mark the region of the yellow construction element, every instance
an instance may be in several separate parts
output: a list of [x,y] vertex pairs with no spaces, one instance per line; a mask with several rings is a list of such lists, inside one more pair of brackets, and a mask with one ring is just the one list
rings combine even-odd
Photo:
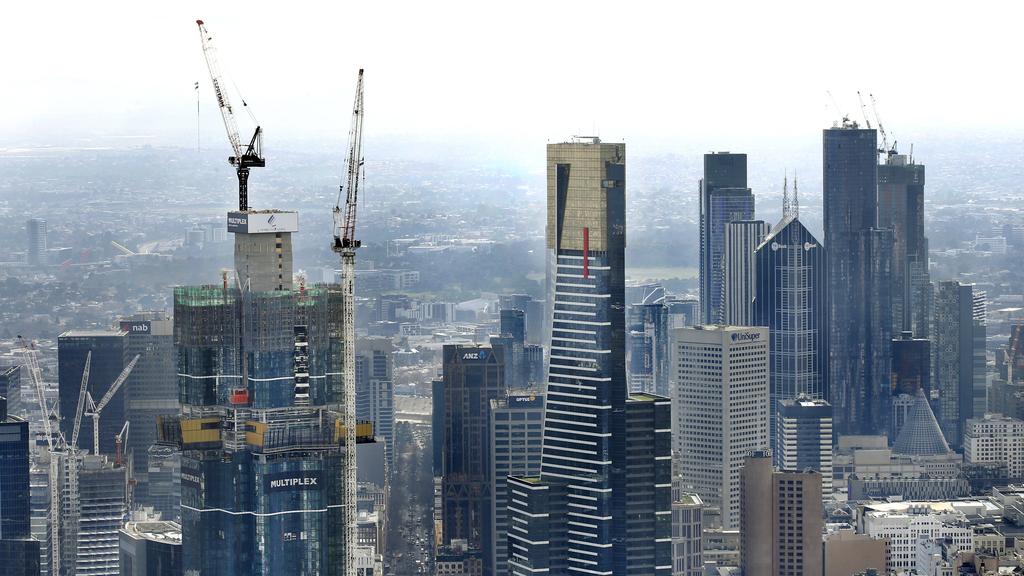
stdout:
[[[356,426],[356,442],[361,443],[373,440],[374,431],[372,422],[359,422]],[[344,444],[346,430],[340,419],[335,422],[334,440],[339,444]]]
[[247,421],[245,425],[245,430],[246,442],[248,445],[259,446],[264,446],[264,436],[268,428],[267,423],[255,421]]
[[192,444],[220,443],[221,439],[221,420],[218,418],[201,418],[199,419],[190,419],[181,421],[182,442],[185,446]]

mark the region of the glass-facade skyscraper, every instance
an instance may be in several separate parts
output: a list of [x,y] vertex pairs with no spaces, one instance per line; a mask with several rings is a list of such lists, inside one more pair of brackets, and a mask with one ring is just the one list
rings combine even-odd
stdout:
[[[99,402],[119,375],[127,362],[127,331],[118,330],[73,330],[61,334],[58,339],[58,358],[60,421],[60,431],[69,442],[72,437],[72,432],[86,358],[91,351],[90,371],[87,390],[95,401]],[[125,391],[122,386],[102,411],[99,424],[99,445],[101,454],[115,455],[115,437],[121,430],[126,419],[125,402]],[[93,428],[87,418],[80,427],[78,446],[92,453],[93,447]]]
[[943,281],[938,284],[935,298],[934,365],[934,386],[938,388],[939,398],[938,421],[947,440],[955,447],[961,447],[967,419],[984,416],[986,395],[986,323],[985,292],[977,290],[974,285],[953,281]]
[[[226,274],[219,285],[177,287],[174,292],[174,336],[181,409],[180,419],[163,418],[160,423],[162,440],[176,442],[182,450],[181,476],[182,560],[185,573],[270,575],[283,574],[342,574],[345,556],[343,540],[346,515],[343,507],[345,431],[341,423],[341,292],[335,285],[292,286],[291,234],[297,230],[297,216],[293,212],[251,211],[229,214],[229,230],[235,232],[235,279]],[[361,440],[373,436],[369,426],[359,425],[357,435]]]
[[925,166],[914,162],[908,155],[888,154],[883,164],[878,165],[878,223],[880,228],[891,228],[893,232],[893,251],[892,270],[893,282],[892,307],[894,332],[911,331],[916,338],[928,338],[930,334],[930,323],[932,308],[932,288],[928,266],[928,240],[924,233],[924,200]]
[[723,257],[725,253],[725,240],[726,224],[733,221],[754,219],[754,197],[747,185],[747,154],[736,154],[727,152],[707,153],[704,157],[704,175],[699,184],[700,208],[699,284],[700,288],[701,321],[705,323],[719,323],[724,321],[722,304],[723,290]]
[[590,575],[671,574],[671,464],[669,400],[660,396],[627,394],[625,355],[625,145],[600,142],[599,138],[580,138],[570,142],[547,145],[548,212],[546,245],[555,257],[550,354],[544,418],[544,439],[540,477],[510,477],[508,559],[511,574]]
[[828,336],[827,251],[802,223],[797,212],[793,211],[785,215],[755,250],[756,278],[752,325],[769,327],[771,396],[770,425],[773,453],[778,458],[782,451],[776,443],[778,428],[775,423],[781,401],[794,399],[801,395],[814,399],[829,398],[828,375]]
[[862,129],[854,122],[823,130],[823,196],[825,245],[828,250],[829,339],[830,401],[834,410],[834,426],[837,435],[883,433],[887,430],[889,407],[890,352],[892,335],[892,230],[878,228],[878,191],[877,132],[873,129]]

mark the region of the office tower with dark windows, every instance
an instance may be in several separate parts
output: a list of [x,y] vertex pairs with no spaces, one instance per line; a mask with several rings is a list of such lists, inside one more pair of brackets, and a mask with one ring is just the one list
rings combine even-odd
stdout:
[[748,459],[742,471],[742,519],[740,531],[741,537],[741,566],[744,576],[820,576],[823,564],[822,532],[824,527],[821,482],[821,474],[813,471],[773,470],[771,455],[765,452],[754,452]]
[[47,264],[48,233],[47,228],[47,221],[42,219],[34,218],[26,221],[27,242],[26,261],[29,266],[42,266]]
[[[446,345],[443,349],[444,413],[443,432],[444,436],[442,476],[442,544],[449,547],[453,540],[465,540],[469,549],[488,555],[492,551],[485,537],[490,532],[491,493],[491,462],[489,424],[491,400],[504,398],[508,392],[505,380],[504,349],[470,345]],[[488,575],[492,565],[490,556],[482,560]]]
[[493,347],[503,347],[505,351],[504,356],[506,368],[506,382],[509,388],[519,389],[528,387],[530,382],[530,373],[528,361],[526,354],[526,319],[525,312],[517,308],[504,308],[499,311],[499,332],[497,336],[492,336],[490,342]]
[[40,573],[40,542],[32,539],[30,509],[30,439],[28,422],[8,413],[8,406],[4,397],[0,395],[0,562],[5,574],[16,576],[34,576]]
[[828,250],[829,339],[829,400],[834,408],[836,434],[875,434],[887,430],[889,403],[890,353],[892,333],[891,290],[892,230],[878,228],[878,191],[877,132],[872,129],[861,129],[855,122],[845,121],[843,125],[823,130],[823,192],[825,245]]
[[967,420],[984,416],[986,393],[986,359],[985,355],[986,325],[985,293],[976,289],[974,285],[953,281],[943,281],[938,284],[935,297],[935,318],[933,340],[934,386],[938,389],[939,399],[938,419],[946,437],[954,447],[961,447]]
[[889,435],[892,440],[896,438],[919,389],[924,391],[926,397],[931,397],[931,341],[924,338],[915,338],[912,332],[908,330],[901,333],[900,337],[892,340],[892,374],[891,378],[892,412],[890,419]]
[[752,320],[749,324],[769,327],[771,394],[770,431],[776,456],[781,453],[777,445],[776,422],[780,402],[803,396],[813,399],[829,398],[828,373],[828,324],[827,251],[800,221],[796,191],[791,198],[786,185],[782,218],[756,248],[754,258],[757,275],[755,284]]
[[924,200],[925,166],[914,162],[911,156],[892,153],[887,153],[883,163],[878,166],[878,227],[893,229],[892,292],[893,332],[910,331],[917,338],[929,338],[932,307],[932,288],[928,266],[928,242],[924,230]]
[[390,338],[377,336],[358,339],[356,347],[356,421],[373,423],[374,433],[384,444],[387,475],[393,470],[395,445],[394,430],[394,406],[393,355],[395,347]]
[[182,576],[182,556],[181,527],[177,523],[166,521],[129,521],[120,532],[120,554],[121,576]]
[[[292,285],[291,235],[299,229],[296,212],[250,210],[228,214],[229,231],[235,233],[235,275],[213,285],[176,287],[174,291],[175,366],[182,408],[180,417],[159,419],[161,442],[175,444],[182,450],[181,471],[182,564],[185,574],[340,574],[347,554],[342,536],[345,524],[343,466],[347,450],[341,412],[342,391],[341,292],[336,285]],[[358,442],[373,441],[372,425],[359,423],[356,432]]]
[[677,370],[675,397],[677,407],[674,425],[674,452],[679,460],[677,468],[682,486],[699,494],[705,504],[721,509],[721,525],[726,530],[738,529],[740,521],[740,473],[745,459],[752,451],[769,449],[769,332],[767,328],[707,325],[675,330],[673,367]]
[[487,545],[492,549],[490,574],[509,575],[507,536],[509,523],[508,508],[509,502],[507,482],[507,476],[536,476],[540,471],[542,436],[542,424],[544,400],[543,395],[520,391],[512,391],[507,398],[491,399],[489,428],[491,463],[490,477],[491,485],[491,520],[489,528]]
[[[129,361],[139,354],[139,359],[124,384],[120,394],[124,394],[125,418],[131,423],[126,441],[132,452],[132,475],[135,481],[135,501],[140,505],[157,507],[158,503],[150,498],[149,465],[150,449],[157,441],[156,421],[158,417],[175,415],[180,412],[175,364],[173,321],[167,314],[159,312],[137,314],[121,319],[116,326],[125,334],[125,358]],[[157,494],[164,488],[160,483],[166,479],[159,479],[155,486]],[[159,508],[168,511],[166,499],[160,501]],[[164,518],[174,519],[176,514]]]
[[625,145],[600,142],[599,138],[579,138],[572,142],[547,145],[547,249],[554,255],[550,354],[544,417],[544,441],[540,476],[510,476],[508,562],[512,575],[542,574],[645,575],[666,576],[671,573],[670,478],[670,431],[667,399],[651,395],[628,397],[625,356]]
[[776,421],[774,464],[777,468],[785,470],[813,470],[820,473],[822,481],[822,492],[826,495],[831,495],[833,475],[832,417],[832,408],[824,399],[802,396],[791,399],[784,399],[779,402]]
[[445,408],[444,382],[443,378],[434,378],[431,383],[432,394],[431,399],[431,431],[432,453],[432,470],[434,478],[439,478],[443,475],[444,447],[445,428],[444,424]]
[[668,312],[662,297],[627,305],[627,374],[630,391],[634,393],[651,393],[667,396],[669,392],[670,369],[669,320]]
[[699,269],[700,302],[702,314],[701,321],[707,323],[724,323],[722,300],[723,269],[722,262],[725,251],[725,236],[727,223],[739,220],[752,220],[754,216],[754,197],[747,185],[747,155],[725,152],[704,154],[704,173],[699,185],[700,204],[699,209],[700,230]]
[[21,369],[19,365],[12,366],[0,366],[0,397],[5,397],[7,406],[6,413],[13,415],[20,414],[27,406],[22,405],[21,394]]
[[[61,334],[58,339],[58,366],[60,419],[60,432],[70,441],[72,433],[86,359],[91,354],[90,369],[87,392],[98,404],[123,370],[127,362],[127,331],[117,330],[73,330]],[[100,436],[99,445],[101,454],[115,455],[115,438],[121,431],[127,418],[124,386],[114,395],[100,414],[99,429]],[[77,445],[91,453],[93,449],[93,428],[87,422],[81,426]]]
[[725,228],[724,247],[722,262],[722,323],[730,325],[744,326],[755,325],[753,318],[753,301],[755,296],[757,272],[755,254],[756,249],[768,233],[769,226],[760,220],[738,220],[728,223]]

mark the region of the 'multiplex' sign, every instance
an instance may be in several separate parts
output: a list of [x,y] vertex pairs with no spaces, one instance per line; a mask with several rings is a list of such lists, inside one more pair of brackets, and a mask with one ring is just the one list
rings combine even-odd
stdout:
[[306,490],[311,489],[320,489],[322,478],[320,472],[307,472],[290,472],[268,475],[266,481],[267,489],[271,491],[279,490],[292,489]]

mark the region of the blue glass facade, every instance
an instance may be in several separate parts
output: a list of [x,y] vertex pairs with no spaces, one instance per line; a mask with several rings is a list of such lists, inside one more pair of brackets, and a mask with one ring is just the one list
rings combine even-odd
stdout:
[[344,557],[342,536],[344,532],[343,485],[344,436],[337,407],[341,394],[340,359],[340,292],[331,286],[257,292],[224,286],[180,287],[175,290],[175,340],[182,415],[179,421],[162,424],[164,436],[174,437],[182,448],[181,490],[182,560],[186,573],[271,575],[276,574],[326,575],[342,573]]
[[729,222],[754,219],[754,198],[747,184],[747,155],[723,152],[705,154],[704,159],[704,175],[700,182],[700,224],[699,269],[700,303],[703,323],[715,323],[722,322],[723,271],[722,262],[725,251],[725,228]]

